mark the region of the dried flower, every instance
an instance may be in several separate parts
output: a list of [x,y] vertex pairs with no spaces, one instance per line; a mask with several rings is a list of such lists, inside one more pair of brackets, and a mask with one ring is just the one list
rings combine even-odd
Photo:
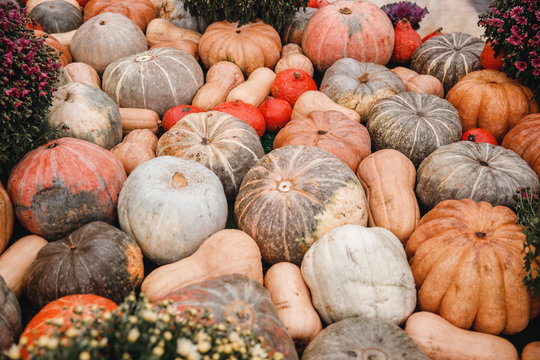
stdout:
[[392,22],[394,28],[398,22],[402,19],[407,19],[411,25],[415,30],[419,29],[419,24],[423,17],[429,13],[427,8],[422,8],[415,4],[408,1],[400,1],[400,2],[383,5],[381,8],[387,15]]

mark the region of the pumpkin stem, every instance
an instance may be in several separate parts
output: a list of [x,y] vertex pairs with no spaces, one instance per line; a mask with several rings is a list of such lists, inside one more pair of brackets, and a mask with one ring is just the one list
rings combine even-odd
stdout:
[[99,23],[99,25],[105,25],[105,21],[103,20],[102,19]]
[[143,62],[151,60],[153,57],[149,55],[143,55],[138,57],[134,60],[137,62]]
[[472,134],[469,134],[467,138],[467,141],[470,141],[475,142],[476,138],[476,136]]
[[293,74],[296,79],[299,79],[301,75],[300,72],[296,72],[298,71],[294,72],[294,74]]
[[316,133],[319,135],[323,135],[327,133],[328,132],[324,130],[320,130]]
[[358,77],[358,82],[363,83],[364,83],[368,82],[369,78],[368,80],[368,75],[369,74],[365,73],[359,78]]
[[55,141],[53,142],[46,147],[46,149],[50,149],[55,147],[58,146],[57,142]]
[[480,163],[479,161],[480,165],[484,166],[488,166],[488,163],[484,161],[480,161]]
[[201,144],[203,145],[207,145],[211,142],[206,138],[202,138]]
[[281,192],[289,192],[292,188],[292,183],[288,181],[281,181],[278,186],[278,190]]
[[341,14],[348,15],[352,13],[352,11],[348,8],[341,8],[339,11]]
[[172,177],[172,179],[171,184],[174,188],[179,189],[183,187],[188,185],[188,182],[186,178],[181,174],[177,172],[176,171]]
[[477,232],[476,231],[475,236],[478,238],[482,239],[486,237],[486,233],[482,232]]
[[184,107],[182,111],[185,112],[189,112],[192,110],[188,107]]
[[70,251],[71,249],[72,251],[76,249],[76,246],[75,245],[71,245],[70,247]]

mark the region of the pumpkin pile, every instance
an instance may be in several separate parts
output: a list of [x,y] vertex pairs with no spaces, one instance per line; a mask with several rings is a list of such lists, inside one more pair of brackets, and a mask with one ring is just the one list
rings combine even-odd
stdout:
[[181,0],[27,0],[26,15],[39,23],[44,31],[32,30],[60,55],[63,75],[54,94],[44,125],[58,137],[30,151],[11,169],[8,181],[0,185],[0,358],[80,358],[137,356],[138,340],[157,358],[219,358],[224,354],[245,354],[242,358],[301,359],[512,359],[539,359],[540,345],[523,346],[538,339],[531,327],[538,326],[540,299],[524,283],[524,233],[513,202],[518,188],[540,193],[540,109],[531,90],[485,62],[484,41],[471,33],[422,28],[421,18],[428,10],[403,1],[417,17],[394,17],[390,9],[362,0],[309,1],[280,30],[260,20],[247,22],[212,21],[190,15]]

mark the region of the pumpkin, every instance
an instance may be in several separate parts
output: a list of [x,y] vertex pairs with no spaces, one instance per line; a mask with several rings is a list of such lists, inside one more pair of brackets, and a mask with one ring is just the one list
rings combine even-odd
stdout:
[[476,143],[468,141],[460,141],[447,145],[441,146],[426,158],[418,168],[416,192],[420,203],[428,210],[432,208],[439,202],[449,199],[472,199],[476,201],[486,201],[494,205],[505,205],[511,208],[513,203],[512,198],[517,188],[530,186],[533,192],[538,192],[540,188],[538,176],[517,154],[500,146],[496,146],[488,143]]
[[225,229],[215,233],[203,242],[197,250],[191,255],[176,262],[161,266],[152,271],[144,280],[141,287],[141,292],[151,301],[156,301],[176,290],[199,282],[215,278],[228,274],[240,274],[263,284],[263,271],[260,251],[254,240],[248,235],[240,230],[230,229]]
[[49,243],[40,250],[36,258],[26,271],[23,282],[23,290],[35,308],[40,309],[48,303],[63,296],[74,294],[93,294],[105,297],[118,303],[140,286],[144,276],[144,270],[141,250],[129,235],[113,226],[101,221],[95,221],[82,226],[64,238]]
[[480,57],[480,61],[483,69],[490,69],[501,70],[503,65],[502,60],[504,54],[501,48],[499,51],[497,56],[495,56],[495,52],[492,45],[492,41],[487,41],[482,51]]
[[206,21],[201,17],[194,17],[185,8],[183,0],[163,0],[157,10],[158,17],[166,20],[178,27],[195,31],[200,33],[204,32],[207,26]]
[[228,61],[219,61],[213,65],[208,71],[206,75],[206,83],[199,89],[192,102],[192,105],[203,111],[208,111],[213,109],[225,101],[230,90],[235,87],[244,82],[244,77],[239,67],[233,63]]
[[85,83],[76,82],[72,82],[60,87],[53,94],[52,104],[46,117],[46,124],[49,129],[61,128],[60,136],[64,136],[76,138],[88,141],[96,144],[108,150],[112,148],[122,140],[122,123],[118,107],[114,101],[103,91]]
[[248,172],[244,178],[235,201],[234,212],[238,227],[254,238],[261,250],[263,261],[270,265],[284,261],[300,264],[304,254],[313,243],[331,229],[346,224],[367,225],[367,209],[364,191],[355,175],[346,164],[333,155],[322,149],[312,146],[291,145],[276,149],[262,157]]
[[533,341],[529,343],[523,348],[521,355],[521,360],[534,360],[540,358],[540,341]]
[[[51,1],[53,0],[23,0],[22,3],[25,4],[26,8],[26,14],[28,15],[33,9],[34,8],[42,3]],[[81,10],[81,6],[77,0],[63,0],[74,6],[78,9]]]
[[337,61],[325,72],[320,85],[320,90],[338,104],[356,111],[360,116],[362,122],[366,121],[371,109],[378,101],[388,97],[406,91],[403,82],[399,77],[384,66],[377,64],[361,62],[351,58],[345,58]]
[[399,20],[395,26],[394,32],[395,36],[394,50],[390,61],[393,63],[398,63],[405,64],[409,63],[413,52],[417,49],[422,42],[422,38],[418,34],[413,28],[408,19],[404,18]]
[[7,285],[2,276],[0,276],[0,335],[0,351],[6,351],[17,341],[22,329],[22,325],[21,310],[17,298]]
[[294,107],[296,101],[304,92],[312,90],[318,90],[316,83],[311,76],[304,71],[299,69],[287,69],[276,75],[271,87],[271,93],[273,97],[280,98],[286,100]]
[[118,144],[110,151],[117,156],[123,165],[128,175],[139,165],[155,157],[155,150],[158,139],[154,133],[148,129],[136,129],[127,134],[121,143]]
[[67,235],[87,223],[97,220],[112,222],[116,220],[116,206],[120,190],[126,178],[126,173],[121,163],[113,154],[99,146],[83,140],[65,137],[47,143],[27,153],[12,170],[8,180],[7,189],[14,207],[16,215],[20,223],[31,232],[44,237],[48,240],[55,240]]
[[11,236],[13,232],[14,218],[13,206],[9,196],[2,183],[0,181],[0,255],[2,253],[10,241]]
[[72,62],[72,58],[70,53],[68,49],[57,39],[53,36],[42,31],[38,30],[34,30],[34,35],[39,38],[43,37],[46,44],[53,49],[58,56],[61,63],[63,67],[65,67]]
[[144,33],[141,30],[134,22],[123,15],[112,12],[106,12],[95,16],[84,23],[76,32],[73,36],[70,47],[70,51],[74,61],[87,63],[93,67],[98,73],[101,76],[108,65],[117,60],[135,54],[146,51],[148,47]]
[[408,157],[416,167],[430,154],[441,146],[459,141],[462,133],[461,122],[458,112],[449,102],[434,95],[410,92],[404,92],[381,100],[373,106],[367,120],[366,126],[371,138],[375,150],[391,148],[399,151]]
[[84,6],[84,21],[86,22],[93,17],[104,12],[109,12],[118,13],[125,16],[131,20],[144,32],[148,24],[156,15],[156,9],[150,0],[91,0]]
[[96,88],[101,90],[101,80],[98,74],[94,68],[89,65],[85,63],[79,62],[73,62],[64,66],[64,68],[72,82],[81,82],[95,87]]
[[[160,117],[169,109],[180,104],[190,103],[197,92],[204,82],[204,77],[202,69],[196,60],[189,54],[181,50],[170,48],[156,48],[144,52],[122,58],[110,64],[103,74],[103,89],[121,107],[130,107],[150,109],[156,111]],[[166,86],[156,86],[156,84],[169,84]]]
[[274,80],[276,78],[276,74],[270,69],[266,67],[259,67],[252,72],[246,80],[229,91],[226,98],[226,102],[237,100],[241,100],[246,103],[248,103],[256,107],[260,106],[269,94]]
[[435,36],[420,45],[412,55],[411,59],[410,68],[420,74],[426,74],[434,76],[442,82],[446,94],[463,76],[470,72],[482,69],[479,58],[485,43],[479,38],[469,34],[455,32],[450,34]]
[[118,215],[121,228],[133,237],[139,245],[145,257],[160,265],[174,262],[193,254],[203,241],[216,232],[225,228],[227,216],[227,202],[223,187],[218,177],[213,172],[197,162],[170,156],[159,156],[138,166],[129,176],[121,190],[118,205]]
[[146,28],[146,38],[149,46],[152,47],[162,43],[180,41],[190,41],[196,43],[198,46],[202,34],[196,31],[186,29],[179,27],[164,19],[160,18],[152,19]]
[[501,145],[506,148],[512,150],[523,158],[536,173],[540,178],[540,114],[531,114],[521,119],[520,123],[511,129],[504,137]]
[[334,110],[324,111],[312,111],[306,118],[298,118],[291,121],[281,130],[278,133],[274,140],[273,145],[274,149],[289,145],[294,145],[317,146],[333,154],[350,167],[355,172],[361,160],[368,156],[371,152],[371,140],[368,132],[363,125],[350,119],[342,113]]
[[310,77],[313,77],[314,73],[313,65],[309,59],[305,55],[301,54],[290,54],[286,56],[282,56],[278,62],[275,67],[275,73],[277,74],[285,70],[290,69],[297,69],[305,71]]
[[171,307],[177,307],[177,314],[189,308],[208,309],[216,323],[227,322],[241,331],[250,331],[255,339],[262,338],[264,345],[270,347],[269,355],[270,359],[275,352],[281,352],[282,359],[291,360],[298,359],[294,344],[281,321],[268,293],[261,283],[238,274],[222,276],[185,287],[171,293],[164,298],[172,301]]
[[311,8],[302,8],[298,9],[294,15],[283,27],[281,31],[281,35],[282,43],[285,44],[292,43],[296,44],[301,45],[303,33],[306,26],[311,17],[318,9]]
[[370,227],[382,227],[390,231],[404,244],[416,227],[420,219],[420,212],[414,191],[416,179],[416,171],[412,162],[404,155],[398,151],[391,149],[385,149],[374,152],[361,161],[356,171],[357,175],[363,186],[366,193],[369,206],[368,223]]
[[198,45],[194,41],[188,40],[172,40],[174,41],[163,42],[157,43],[150,47],[150,49],[162,47],[167,47],[174,48],[185,51],[194,57],[198,62],[199,58],[198,49]]
[[258,107],[264,118],[266,126],[266,131],[271,132],[277,132],[287,124],[290,120],[292,112],[292,107],[286,100],[282,99],[278,99],[271,96],[268,96],[266,100]]
[[525,238],[515,213],[506,206],[495,206],[483,201],[479,202],[469,199],[442,201],[422,217],[417,227],[406,243],[406,250],[418,290],[418,305],[421,310],[437,313],[455,326],[465,329],[473,328],[475,330],[492,334],[504,333],[511,334],[519,332],[527,326],[530,316],[530,296],[522,280],[525,274],[521,252]]
[[478,127],[488,130],[500,143],[506,133],[517,124],[526,115],[540,111],[539,107],[534,98],[532,91],[515,80],[508,78],[504,72],[491,69],[473,71],[460,79],[447,94],[446,99],[458,110],[462,123],[464,131]]
[[429,359],[412,339],[400,327],[381,319],[358,317],[352,317],[334,323],[325,328],[308,346],[302,356],[302,360],[337,360],[353,358],[378,360],[379,359],[424,360]]
[[462,141],[483,142],[485,142],[490,143],[494,145],[498,145],[498,142],[490,132],[484,129],[478,128],[473,128],[464,132],[461,138]]
[[405,87],[405,91],[410,92],[423,93],[432,94],[442,98],[444,97],[444,89],[442,83],[435,77],[431,75],[421,75],[410,69],[400,66],[391,69],[391,71],[398,75],[404,83]]
[[150,130],[152,133],[156,134],[158,131],[160,123],[160,118],[158,114],[154,111],[150,109],[132,108],[119,108],[121,118],[122,128],[122,132],[124,136],[135,130],[146,129]]
[[161,126],[163,130],[167,131],[185,116],[191,113],[197,113],[202,112],[202,110],[192,105],[178,105],[166,111],[161,122]]
[[262,137],[265,132],[266,127],[264,117],[257,107],[249,103],[246,103],[241,100],[235,100],[233,101],[228,101],[219,105],[214,108],[215,111],[224,112],[242,120],[254,129],[259,137]]
[[79,8],[63,0],[45,1],[36,6],[27,14],[30,19],[35,19],[41,26],[44,32],[49,33],[61,33],[70,31],[79,28],[83,22],[82,14]]
[[247,172],[264,153],[259,137],[251,127],[243,121],[225,112],[211,111],[187,115],[161,136],[158,142],[156,152],[157,156],[167,155],[179,157],[183,159],[197,161],[214,172],[220,179],[228,200],[233,202],[242,181]]
[[300,45],[293,43],[287,43],[289,44],[285,44],[282,46],[281,55],[282,58],[288,56],[286,55],[295,54],[303,54],[303,51]]
[[320,73],[324,73],[328,68],[338,60],[344,58],[351,58],[359,61],[384,65],[390,60],[394,47],[394,29],[387,15],[376,5],[368,1],[353,1],[341,0],[320,8],[311,17],[303,32],[302,41],[302,48],[306,56],[308,56]]
[[273,68],[280,58],[281,46],[281,40],[278,32],[272,26],[260,21],[254,22],[249,22],[240,26],[237,22],[218,21],[209,25],[200,40],[199,45],[199,53],[204,66],[208,69],[214,64],[219,61],[230,61],[239,66],[244,75],[248,76],[257,68],[262,67]]
[[341,112],[353,121],[360,122],[360,115],[355,111],[336,103],[329,97],[320,91],[310,90],[305,92],[297,99],[291,115],[291,120],[306,117],[312,112],[318,110],[324,111],[333,110]]
[[[59,33],[55,33],[49,34],[52,36],[62,45],[69,51],[70,45],[71,45],[71,41],[73,36],[77,30],[77,29],[67,32]],[[71,55],[69,55],[69,56],[71,60]],[[67,0],[62,0],[65,1]]]

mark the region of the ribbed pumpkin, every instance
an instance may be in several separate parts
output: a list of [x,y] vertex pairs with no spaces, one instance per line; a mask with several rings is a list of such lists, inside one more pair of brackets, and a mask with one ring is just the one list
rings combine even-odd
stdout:
[[97,71],[99,75],[102,75],[108,65],[118,59],[145,51],[148,49],[145,35],[137,25],[125,16],[114,12],[106,12],[95,16],[84,23],[74,34],[70,46],[70,51],[72,56],[75,61],[86,63],[90,65]]
[[[197,91],[204,83],[204,77],[202,69],[198,62],[191,55],[184,51],[167,47],[152,49],[144,52],[119,59],[108,66],[103,75],[102,89],[121,107],[130,107],[150,109],[156,111],[161,118],[168,109],[181,104],[190,104]],[[161,87],[155,84],[163,84]]]
[[72,137],[88,141],[96,144],[108,150],[111,149],[122,140],[122,124],[119,109],[115,102],[103,91],[92,86],[79,82],[72,82],[58,88],[53,94],[53,100],[46,118],[46,124],[50,129],[61,128],[60,136]]
[[163,298],[172,301],[171,307],[177,307],[177,314],[189,308],[206,309],[212,314],[214,323],[228,323],[239,328],[239,331],[250,330],[256,339],[261,337],[265,345],[270,347],[269,357],[273,356],[274,352],[281,352],[284,360],[294,360],[298,358],[293,341],[287,332],[266,289],[258,282],[240,274],[224,275],[215,279],[205,281],[179,289]]
[[361,116],[361,122],[365,122],[372,107],[380,100],[405,91],[405,87],[403,81],[395,74],[384,66],[378,64],[363,62],[350,58],[345,58],[336,61],[324,74],[319,90],[325,94],[336,103],[343,106],[356,111]]
[[40,309],[50,302],[63,296],[74,294],[93,294],[105,297],[117,303],[121,302],[131,291],[135,291],[142,281],[144,276],[144,270],[142,254],[134,239],[124,232],[109,224],[99,221],[95,221],[84,225],[63,239],[51,242],[43,247],[26,272],[23,281],[23,290],[35,308]]
[[441,146],[425,159],[418,169],[416,192],[419,200],[427,209],[431,209],[439,202],[449,199],[472,199],[476,201],[486,201],[494,205],[505,205],[511,207],[513,203],[512,198],[517,188],[530,186],[533,192],[538,192],[540,188],[538,177],[525,161],[514,152],[505,148],[487,143],[476,143],[469,141],[460,141],[452,144]]
[[35,19],[41,26],[44,32],[49,33],[59,33],[68,32],[79,28],[83,23],[83,18],[80,9],[65,1],[61,0],[45,1],[34,7],[27,16],[31,19]]
[[376,5],[369,1],[351,1],[341,0],[323,7],[315,12],[304,30],[302,40],[302,48],[304,52],[310,59],[319,72],[324,73],[333,63],[342,58],[352,58],[360,61],[385,65],[390,60],[394,47],[394,29],[387,15]]
[[97,15],[106,12],[112,12],[121,14],[127,17],[135,23],[144,32],[149,22],[156,17],[156,9],[150,0],[91,0],[84,6],[84,20],[85,22]]
[[410,68],[420,74],[427,74],[437,77],[442,83],[446,94],[463,76],[470,72],[482,69],[479,58],[484,46],[484,42],[479,38],[472,35],[455,32],[450,34],[435,36],[431,38],[419,46],[413,54],[411,60]]
[[10,348],[12,344],[16,343],[22,329],[22,325],[21,310],[16,296],[9,288],[1,275],[0,278],[0,351],[6,351]]
[[7,192],[4,188],[3,184],[0,181],[0,253],[1,255],[7,245],[10,241],[11,236],[13,232],[14,218],[13,206],[11,201]]
[[301,46],[303,33],[306,26],[311,17],[318,9],[308,7],[304,9],[300,8],[288,22],[281,31],[281,37],[283,44],[293,43]]
[[380,319],[373,318],[351,317],[332,324],[325,328],[307,347],[302,356],[302,360],[341,360],[354,358],[376,360],[380,359],[405,360],[430,360],[403,329],[393,324]]
[[165,19],[178,27],[195,31],[200,33],[204,32],[207,26],[206,22],[203,18],[192,16],[185,8],[183,0],[162,0],[158,8],[157,13],[159,18]]
[[271,26],[261,21],[247,23],[239,27],[237,22],[218,21],[209,25],[201,38],[199,42],[199,51],[200,57],[206,69],[208,69],[214,64],[219,61],[229,61],[235,63],[247,77],[255,68],[264,67],[273,68],[280,58],[281,48],[281,40],[278,32]]
[[506,148],[512,150],[523,158],[536,173],[540,178],[540,113],[535,114],[531,114],[521,119],[518,125],[512,128],[504,137],[501,145]]
[[113,154],[99,146],[86,141],[68,137],[64,137],[47,143],[27,153],[13,169],[8,181],[7,190],[13,203],[16,215],[21,224],[31,232],[42,236],[52,241],[67,235],[87,223],[97,220],[112,222],[116,220],[116,206],[120,190],[126,178],[126,173],[121,163]]
[[493,206],[486,202],[476,202],[470,199],[443,201],[421,218],[417,228],[407,241],[406,248],[418,291],[418,304],[420,309],[437,313],[454,325],[465,329],[472,328],[478,331],[496,334],[503,332],[509,334],[520,332],[528,325],[530,314],[530,297],[522,280],[524,274],[522,252],[525,236],[514,212],[503,206]]
[[410,92],[405,92],[381,100],[374,106],[369,114],[366,126],[369,133],[375,150],[391,148],[399,151],[405,155],[418,167],[425,157],[441,146],[459,141],[462,133],[460,117],[456,109],[447,101],[435,95]]
[[254,238],[261,250],[263,261],[269,264],[286,261],[299,265],[307,249],[319,238],[333,228],[347,224],[367,225],[367,208],[364,190],[355,175],[346,164],[333,155],[318,147],[291,145],[274,150],[260,159],[249,171],[243,181],[237,196],[234,209],[235,215],[239,228]]
[[183,159],[197,161],[213,171],[221,180],[228,200],[233,202],[244,176],[248,171],[264,154],[260,139],[256,132],[245,122],[229,114],[216,111],[188,114],[168,131],[162,135],[158,142],[156,152],[157,156],[168,155],[175,156]]
[[352,171],[356,171],[356,169],[361,160],[368,156],[371,152],[371,140],[367,129],[361,124],[350,119],[342,113],[334,110],[324,111],[317,110],[311,113],[306,117],[296,119],[289,121],[285,127],[279,131],[273,142],[274,149],[289,145],[294,145],[317,146],[335,155],[350,167]]
[[447,94],[446,99],[459,111],[464,131],[474,128],[482,128],[488,130],[500,143],[506,133],[516,125],[526,115],[540,111],[532,92],[529,88],[510,78],[504,72],[491,69],[486,69],[469,73],[457,82]]

